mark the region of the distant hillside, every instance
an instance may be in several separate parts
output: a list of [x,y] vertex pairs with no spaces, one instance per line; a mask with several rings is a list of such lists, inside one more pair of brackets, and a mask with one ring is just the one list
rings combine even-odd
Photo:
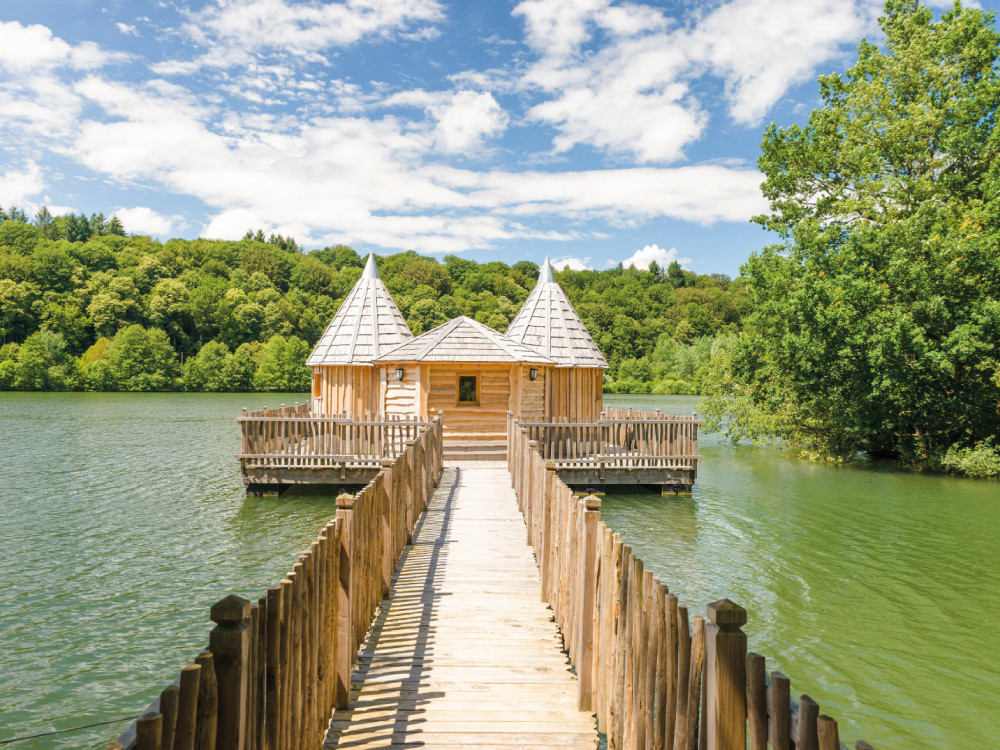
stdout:
[[[16,209],[3,213],[0,241],[0,390],[308,390],[309,377],[303,360],[362,271],[363,257],[345,245],[302,253],[292,239],[250,233],[241,241],[173,239],[163,244],[144,236],[128,236],[116,218],[74,216],[54,218],[42,212],[32,221]],[[605,381],[608,389],[630,392],[695,392],[715,336],[736,332],[750,307],[742,281],[719,275],[694,275],[674,263],[668,268],[559,272],[559,281],[612,366]],[[410,251],[377,259],[380,273],[415,335],[463,313],[503,332],[535,283],[539,266],[530,262],[481,264],[453,255],[439,261]]]

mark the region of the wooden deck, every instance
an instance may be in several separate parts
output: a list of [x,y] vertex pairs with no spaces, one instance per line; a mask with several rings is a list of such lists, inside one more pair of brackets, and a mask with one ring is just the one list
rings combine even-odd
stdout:
[[385,600],[361,653],[352,681],[351,709],[335,711],[325,748],[443,747],[596,748],[597,736],[594,714],[577,710],[578,688],[550,609],[542,602],[540,577],[505,463],[477,461],[448,463],[426,512],[394,575],[391,597]]

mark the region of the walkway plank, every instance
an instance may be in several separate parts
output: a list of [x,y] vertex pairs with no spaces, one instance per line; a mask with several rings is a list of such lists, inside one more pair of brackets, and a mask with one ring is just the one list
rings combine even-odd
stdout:
[[459,462],[447,464],[427,511],[397,569],[390,598],[384,602],[352,676],[352,709],[334,711],[325,748],[424,748],[497,747],[592,750],[598,746],[594,716],[577,710],[577,686],[550,610],[541,600],[539,573],[503,462]]

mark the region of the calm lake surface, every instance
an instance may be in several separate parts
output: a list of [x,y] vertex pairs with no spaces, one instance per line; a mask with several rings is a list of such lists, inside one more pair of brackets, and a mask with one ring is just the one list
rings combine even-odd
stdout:
[[[331,495],[245,499],[237,465],[239,408],[301,401],[303,395],[127,394],[0,394],[0,675],[0,740],[137,714],[207,642],[209,605],[231,591],[254,599],[281,576],[334,512]],[[737,446],[706,435],[699,446],[704,459],[692,498],[661,498],[650,494],[608,495],[602,509],[605,518],[695,614],[703,614],[705,603],[727,595],[749,609],[749,644],[768,657],[768,667],[791,675],[793,695],[808,693],[841,722],[842,739],[863,736],[879,748],[995,748],[1000,718],[1000,483],[911,474],[872,464],[835,467],[805,463],[779,450]],[[18,749],[102,747],[124,724],[9,745]],[[606,397],[607,404],[689,414],[698,401],[682,397]]]

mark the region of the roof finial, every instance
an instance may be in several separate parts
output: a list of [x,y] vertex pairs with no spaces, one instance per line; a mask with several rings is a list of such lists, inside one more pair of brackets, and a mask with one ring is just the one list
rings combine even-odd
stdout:
[[555,283],[556,281],[554,274],[554,270],[547,255],[541,267],[538,279],[538,283]]
[[361,278],[368,279],[378,279],[380,278],[374,258],[374,253],[370,253],[368,258]]

